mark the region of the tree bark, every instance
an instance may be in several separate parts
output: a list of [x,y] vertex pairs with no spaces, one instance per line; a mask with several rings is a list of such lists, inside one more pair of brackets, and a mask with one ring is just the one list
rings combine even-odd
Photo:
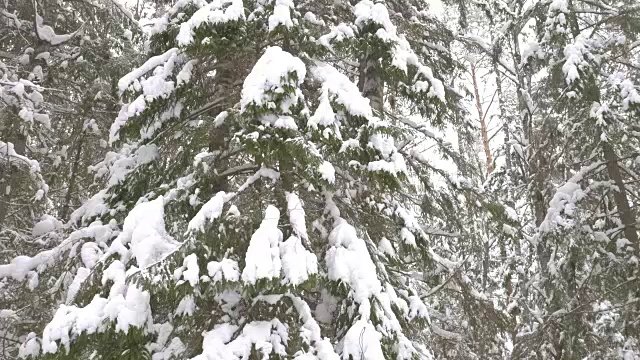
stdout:
[[624,232],[625,238],[629,241],[636,251],[636,252],[640,257],[640,252],[638,238],[638,234],[636,228],[636,215],[629,205],[628,197],[621,174],[618,162],[619,160],[612,147],[608,142],[602,140],[601,145],[604,157],[606,162],[606,166],[609,178],[613,181],[617,188],[617,191],[614,191],[614,199],[620,215],[620,219],[624,227]]
[[477,78],[476,65],[471,62],[471,66],[470,66],[474,91],[475,103],[478,114],[479,121],[481,126],[481,134],[487,169],[487,173],[489,174],[493,172],[494,166],[491,152],[489,144],[489,140],[487,128],[485,120],[485,115],[482,104],[481,100]]
[[378,73],[378,59],[369,52],[369,49],[367,49],[363,58],[360,62],[359,71],[358,86],[363,96],[370,100],[371,106],[380,118],[384,118],[384,105],[383,101],[384,91],[384,84],[383,80]]
[[69,184],[63,202],[62,209],[60,215],[61,218],[66,220],[69,214],[70,207],[73,194],[76,190],[77,182],[78,170],[79,172],[84,139],[82,135],[82,127],[79,134],[78,141],[76,145],[76,150],[73,162],[72,169],[69,179]]
[[[11,163],[11,160],[7,154],[6,162],[2,170],[1,180],[4,187],[1,188],[2,193],[0,203],[0,229],[4,228],[11,205],[12,194],[18,184],[19,173],[15,172]],[[14,151],[19,155],[25,155],[26,145],[26,136],[18,130],[12,138],[7,139],[14,145]]]

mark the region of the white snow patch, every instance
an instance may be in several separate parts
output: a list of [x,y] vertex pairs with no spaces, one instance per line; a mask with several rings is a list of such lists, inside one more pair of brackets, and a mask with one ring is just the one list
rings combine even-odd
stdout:
[[351,295],[355,301],[361,304],[368,301],[370,297],[380,293],[382,287],[377,275],[377,270],[369,254],[365,241],[359,238],[354,227],[349,224],[343,219],[340,218],[336,220],[336,225],[329,235],[329,241],[330,247],[326,254],[326,257],[329,279],[334,280],[340,280],[350,286],[351,290]]
[[[138,268],[144,268],[160,260],[169,253],[176,249],[178,243],[169,236],[166,232],[164,220],[164,206],[163,197],[160,196],[154,200],[136,205],[127,216],[124,222],[122,231],[114,241],[114,243],[123,245],[130,244],[130,249],[138,264]],[[115,250],[113,243],[112,248]]]
[[214,25],[234,21],[239,21],[244,19],[244,6],[242,0],[215,0],[203,6],[192,15],[190,19],[180,25],[180,29],[176,39],[180,46],[190,45],[193,41],[194,31],[204,24]]
[[[253,68],[251,72],[245,79],[243,86],[241,100],[241,107],[244,112],[249,106],[254,106],[261,107],[266,105],[270,108],[275,107],[275,94],[280,94],[285,91],[283,81],[287,84],[297,87],[303,82],[306,75],[306,68],[303,62],[298,58],[283,50],[279,47],[275,46],[267,49]],[[299,89],[293,94],[290,94],[289,99],[285,100],[283,106],[295,104],[302,95]],[[296,80],[290,77],[294,73]],[[285,114],[288,109],[284,108]]]
[[242,280],[246,283],[254,285],[259,279],[268,279],[279,278],[282,266],[280,256],[279,245],[283,238],[283,234],[278,228],[278,221],[280,216],[280,212],[276,207],[269,205],[265,211],[264,219],[259,227],[252,236],[245,258],[246,265],[242,273]]

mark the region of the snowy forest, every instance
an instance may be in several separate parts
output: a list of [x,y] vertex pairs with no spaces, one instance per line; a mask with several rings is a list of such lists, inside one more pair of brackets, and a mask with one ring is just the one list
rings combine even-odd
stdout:
[[0,0],[0,359],[37,360],[430,360],[435,359],[640,360],[640,0]]

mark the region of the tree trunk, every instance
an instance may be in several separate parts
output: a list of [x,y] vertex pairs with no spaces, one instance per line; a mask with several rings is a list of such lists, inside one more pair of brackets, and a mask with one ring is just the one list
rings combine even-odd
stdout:
[[[527,174],[524,174],[526,181],[531,183],[529,194],[534,213],[536,227],[541,226],[546,214],[546,205],[544,197],[545,189],[545,182],[546,164],[543,153],[537,148],[538,140],[533,138],[531,124],[531,116],[524,93],[527,89],[527,83],[524,74],[518,71],[517,78],[518,82],[517,87],[517,94],[525,144],[528,150],[526,154],[528,165]],[[547,265],[551,255],[546,247],[546,239],[541,237],[536,245],[536,253],[540,269],[541,276],[544,282],[548,275]],[[513,55],[514,67],[517,69],[521,61],[518,32],[511,33],[511,38],[513,45]]]
[[[215,78],[216,80],[216,89],[212,97],[227,97],[216,106],[212,108],[211,113],[214,118],[231,105],[235,94],[234,83],[237,75],[233,67],[231,60],[221,66],[219,71]],[[225,123],[217,126],[212,123],[209,132],[209,151],[216,153],[213,165],[213,170],[216,175],[229,168],[229,163],[227,159],[220,156],[226,148],[230,133],[229,126]],[[227,177],[221,176],[216,176],[214,180],[213,189],[214,192],[223,191],[229,191],[229,182]]]
[[474,89],[475,104],[478,112],[478,116],[481,127],[481,134],[487,169],[487,173],[489,174],[494,171],[494,166],[491,152],[489,144],[489,140],[487,128],[485,120],[485,115],[482,104],[478,85],[476,68],[475,64],[471,63],[470,69],[471,69],[472,80]]
[[[18,184],[19,173],[14,171],[10,158],[7,154],[6,162],[2,170],[2,174],[0,180],[4,186],[0,190],[2,193],[0,203],[0,229],[4,229],[7,216],[11,207],[12,192],[13,192]],[[12,139],[11,138],[7,139],[14,145],[14,151],[19,155],[25,155],[26,145],[26,137],[18,129]]]
[[383,101],[384,89],[384,84],[383,80],[378,73],[378,59],[373,56],[367,49],[363,58],[360,62],[359,73],[358,86],[363,96],[369,99],[373,110],[380,118],[384,118],[384,105]]
[[76,190],[77,178],[80,165],[84,139],[82,135],[82,127],[79,134],[78,141],[76,145],[76,150],[73,162],[71,173],[69,179],[69,184],[63,202],[62,209],[60,215],[61,219],[65,219],[66,220],[69,214],[70,207],[73,194]]
[[624,227],[624,233],[625,237],[632,245],[636,251],[637,254],[640,255],[638,236],[636,228],[636,217],[634,212],[629,205],[628,198],[623,179],[622,178],[618,162],[619,160],[612,147],[608,142],[602,140],[601,145],[606,163],[606,166],[609,178],[613,181],[617,188],[617,191],[614,191],[614,199],[619,212],[621,221]]

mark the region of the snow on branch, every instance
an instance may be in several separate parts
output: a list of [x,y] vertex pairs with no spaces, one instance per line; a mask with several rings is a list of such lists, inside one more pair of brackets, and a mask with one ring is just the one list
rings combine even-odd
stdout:
[[36,191],[35,200],[40,200],[45,196],[48,191],[49,187],[44,180],[41,174],[39,162],[19,154],[15,151],[14,143],[0,141],[0,157],[6,159],[10,164],[14,164],[17,166],[26,166],[35,180],[36,178],[39,189]]
[[117,230],[114,224],[108,224],[104,225],[99,222],[93,222],[90,226],[74,231],[63,241],[57,246],[51,249],[40,252],[32,256],[19,256],[12,259],[10,263],[0,265],[0,278],[10,278],[18,281],[22,281],[32,272],[39,273],[54,265],[64,253],[70,251],[79,240],[88,238],[95,239],[98,243],[105,242],[114,236]]
[[20,165],[24,165],[33,173],[40,173],[40,166],[37,160],[30,159],[27,157],[19,154],[15,151],[14,144],[10,142],[6,143],[0,140],[0,156],[6,158],[10,163]]
[[111,1],[122,13],[125,17],[126,17],[134,24],[139,28],[142,28],[137,20],[136,21],[133,15],[120,1],[116,0],[111,0]]
[[[180,46],[187,46],[193,42],[194,31],[199,28],[202,24],[211,24],[213,25],[226,22],[244,20],[244,8],[242,0],[215,0],[210,3],[202,7],[193,14],[189,20],[181,24],[179,32],[176,39]],[[230,3],[230,5],[223,9],[224,6]]]
[[18,19],[17,15],[13,14],[10,13],[4,10],[0,10],[0,14],[12,20],[13,20],[14,24],[15,24],[16,28],[20,28],[22,24],[21,20],[19,19]]
[[[284,93],[287,86],[298,87],[303,83],[306,75],[306,67],[302,60],[296,57],[276,46],[272,46],[265,50],[264,54],[260,58],[244,81],[240,103],[242,111],[245,111],[251,107],[257,107],[270,106],[275,100],[279,96]],[[284,103],[296,104],[302,96],[301,90],[297,89],[293,94],[287,94],[288,98]],[[289,111],[283,107],[282,112],[286,114]]]
[[177,48],[173,48],[160,55],[154,56],[149,59],[141,66],[130,72],[121,78],[118,83],[119,92],[123,93],[134,81],[157,67],[165,64],[169,59],[173,57],[177,54],[178,50]]
[[[145,110],[149,104],[159,98],[167,98],[176,88],[176,82],[178,87],[190,81],[190,75],[194,62],[187,62],[177,76],[176,81],[173,81],[172,76],[175,66],[184,62],[184,58],[177,48],[173,48],[162,54],[152,57],[141,66],[122,77],[118,83],[118,87],[121,94],[130,88],[141,93],[132,102],[123,104],[117,117],[110,128],[109,142],[112,143],[119,139],[119,130],[124,126],[130,118],[139,114]],[[182,111],[182,107],[179,102],[173,108],[168,110],[160,116],[160,120],[162,121],[177,115]],[[151,134],[140,133],[143,137],[150,138]],[[143,78],[143,76],[152,71],[154,72],[147,78]]]
[[36,14],[36,34],[39,39],[47,42],[54,46],[59,45],[63,43],[68,41],[77,35],[81,34],[83,30],[83,26],[74,32],[69,34],[56,34],[53,28],[47,25],[43,25],[43,18]]
[[604,164],[597,162],[582,168],[563,185],[559,187],[550,202],[546,217],[540,225],[538,229],[539,234],[553,232],[559,225],[566,226],[570,224],[562,218],[562,214],[572,215],[575,210],[575,204],[588,194],[581,187],[580,183],[583,179],[585,175]]

